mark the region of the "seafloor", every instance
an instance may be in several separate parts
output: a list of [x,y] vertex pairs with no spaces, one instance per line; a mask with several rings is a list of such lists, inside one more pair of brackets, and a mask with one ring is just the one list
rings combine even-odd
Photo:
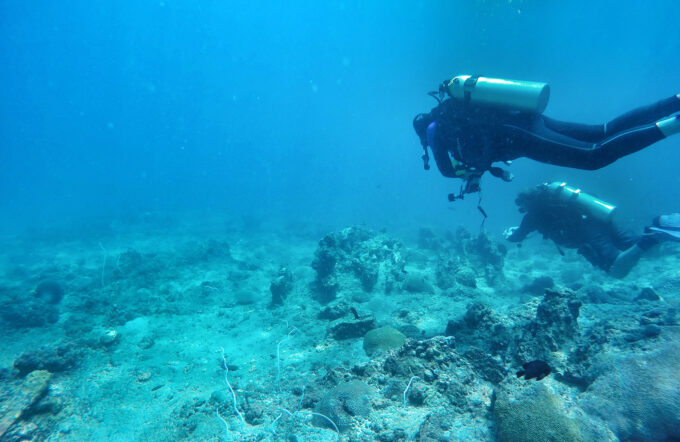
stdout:
[[[625,280],[612,279],[570,250],[562,257],[551,243],[534,237],[519,249],[492,235],[458,229],[445,233],[424,228],[398,234],[355,225],[332,231],[301,224],[274,227],[252,221],[182,221],[150,215],[130,223],[115,222],[68,231],[33,231],[1,239],[0,270],[0,440],[117,440],[342,440],[417,441],[474,440],[529,441],[674,440],[680,438],[680,331],[676,313],[680,297],[680,249],[673,243],[652,251]],[[549,363],[553,372],[540,382],[514,376],[524,362],[539,359]]]

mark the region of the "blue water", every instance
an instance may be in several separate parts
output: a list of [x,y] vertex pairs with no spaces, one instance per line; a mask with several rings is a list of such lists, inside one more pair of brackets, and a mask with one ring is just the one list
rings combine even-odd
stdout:
[[[4,1],[0,3],[0,203],[3,227],[11,229],[96,217],[115,217],[142,211],[178,211],[194,209],[248,213],[269,219],[314,219],[340,223],[476,225],[480,222],[473,203],[458,203],[450,210],[444,196],[459,185],[421,167],[419,145],[409,123],[416,113],[429,110],[435,102],[424,94],[452,74],[469,73],[549,82],[553,91],[547,115],[582,122],[603,122],[635,106],[678,92],[680,41],[677,37],[678,9],[672,0],[649,3],[607,1],[550,3],[534,1],[388,2],[264,2],[244,3],[213,1],[98,2],[78,1],[33,3]],[[512,202],[517,190],[545,179],[569,179],[633,210],[639,222],[658,212],[677,210],[679,139],[665,141],[598,172],[579,172],[520,160],[512,167],[518,180],[510,186],[486,177],[484,199],[490,229],[500,229],[507,213],[516,214]]]

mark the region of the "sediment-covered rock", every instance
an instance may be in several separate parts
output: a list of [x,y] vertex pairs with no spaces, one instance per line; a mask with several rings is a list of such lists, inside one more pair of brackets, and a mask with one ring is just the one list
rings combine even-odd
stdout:
[[2,402],[0,405],[0,438],[2,438],[14,424],[18,422],[23,415],[46,394],[51,376],[50,372],[43,370],[39,370],[29,373],[18,385],[10,387],[4,394],[0,395]]
[[680,343],[671,342],[650,353],[632,352],[604,358],[599,369],[600,375],[587,390],[583,406],[585,410],[603,420],[620,440],[649,440],[659,441],[680,440]]
[[402,251],[403,247],[400,243],[384,234],[380,234],[361,227],[348,227],[338,232],[329,234],[320,241],[312,265],[317,274],[311,288],[315,299],[322,303],[328,303],[339,295],[356,291],[389,293],[402,278],[405,262]]
[[500,442],[533,442],[537,441],[552,442],[568,442],[585,441],[578,422],[566,416],[559,403],[559,399],[540,384],[534,384],[518,397],[517,395],[510,396],[504,391],[497,391],[493,409],[493,413],[497,428],[497,437]]

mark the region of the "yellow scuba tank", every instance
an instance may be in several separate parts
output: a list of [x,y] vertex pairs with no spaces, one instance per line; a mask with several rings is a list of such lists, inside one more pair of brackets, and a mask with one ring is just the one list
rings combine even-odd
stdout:
[[450,96],[456,99],[465,100],[475,104],[497,106],[515,109],[535,113],[543,113],[548,103],[550,92],[549,85],[545,83],[499,79],[478,76],[458,75],[443,85]]
[[577,204],[579,208],[583,211],[586,216],[590,216],[596,219],[606,222],[610,222],[613,215],[617,207],[581,191],[580,189],[569,186],[564,182],[543,183],[550,194],[563,201]]

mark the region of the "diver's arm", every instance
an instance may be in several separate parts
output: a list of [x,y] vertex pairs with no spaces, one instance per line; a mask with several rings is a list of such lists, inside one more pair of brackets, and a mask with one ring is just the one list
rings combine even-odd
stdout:
[[501,179],[506,182],[510,182],[514,179],[514,175],[510,172],[507,170],[497,167],[493,166],[488,169],[491,174],[496,177]]
[[455,178],[460,177],[458,173],[455,166],[452,161],[447,150],[439,147],[430,146],[438,169],[443,176],[449,178]]
[[536,230],[536,226],[535,217],[531,213],[527,213],[522,220],[520,226],[515,228],[512,230],[508,229],[508,234],[506,237],[507,240],[511,242],[520,242],[524,240],[530,233]]

